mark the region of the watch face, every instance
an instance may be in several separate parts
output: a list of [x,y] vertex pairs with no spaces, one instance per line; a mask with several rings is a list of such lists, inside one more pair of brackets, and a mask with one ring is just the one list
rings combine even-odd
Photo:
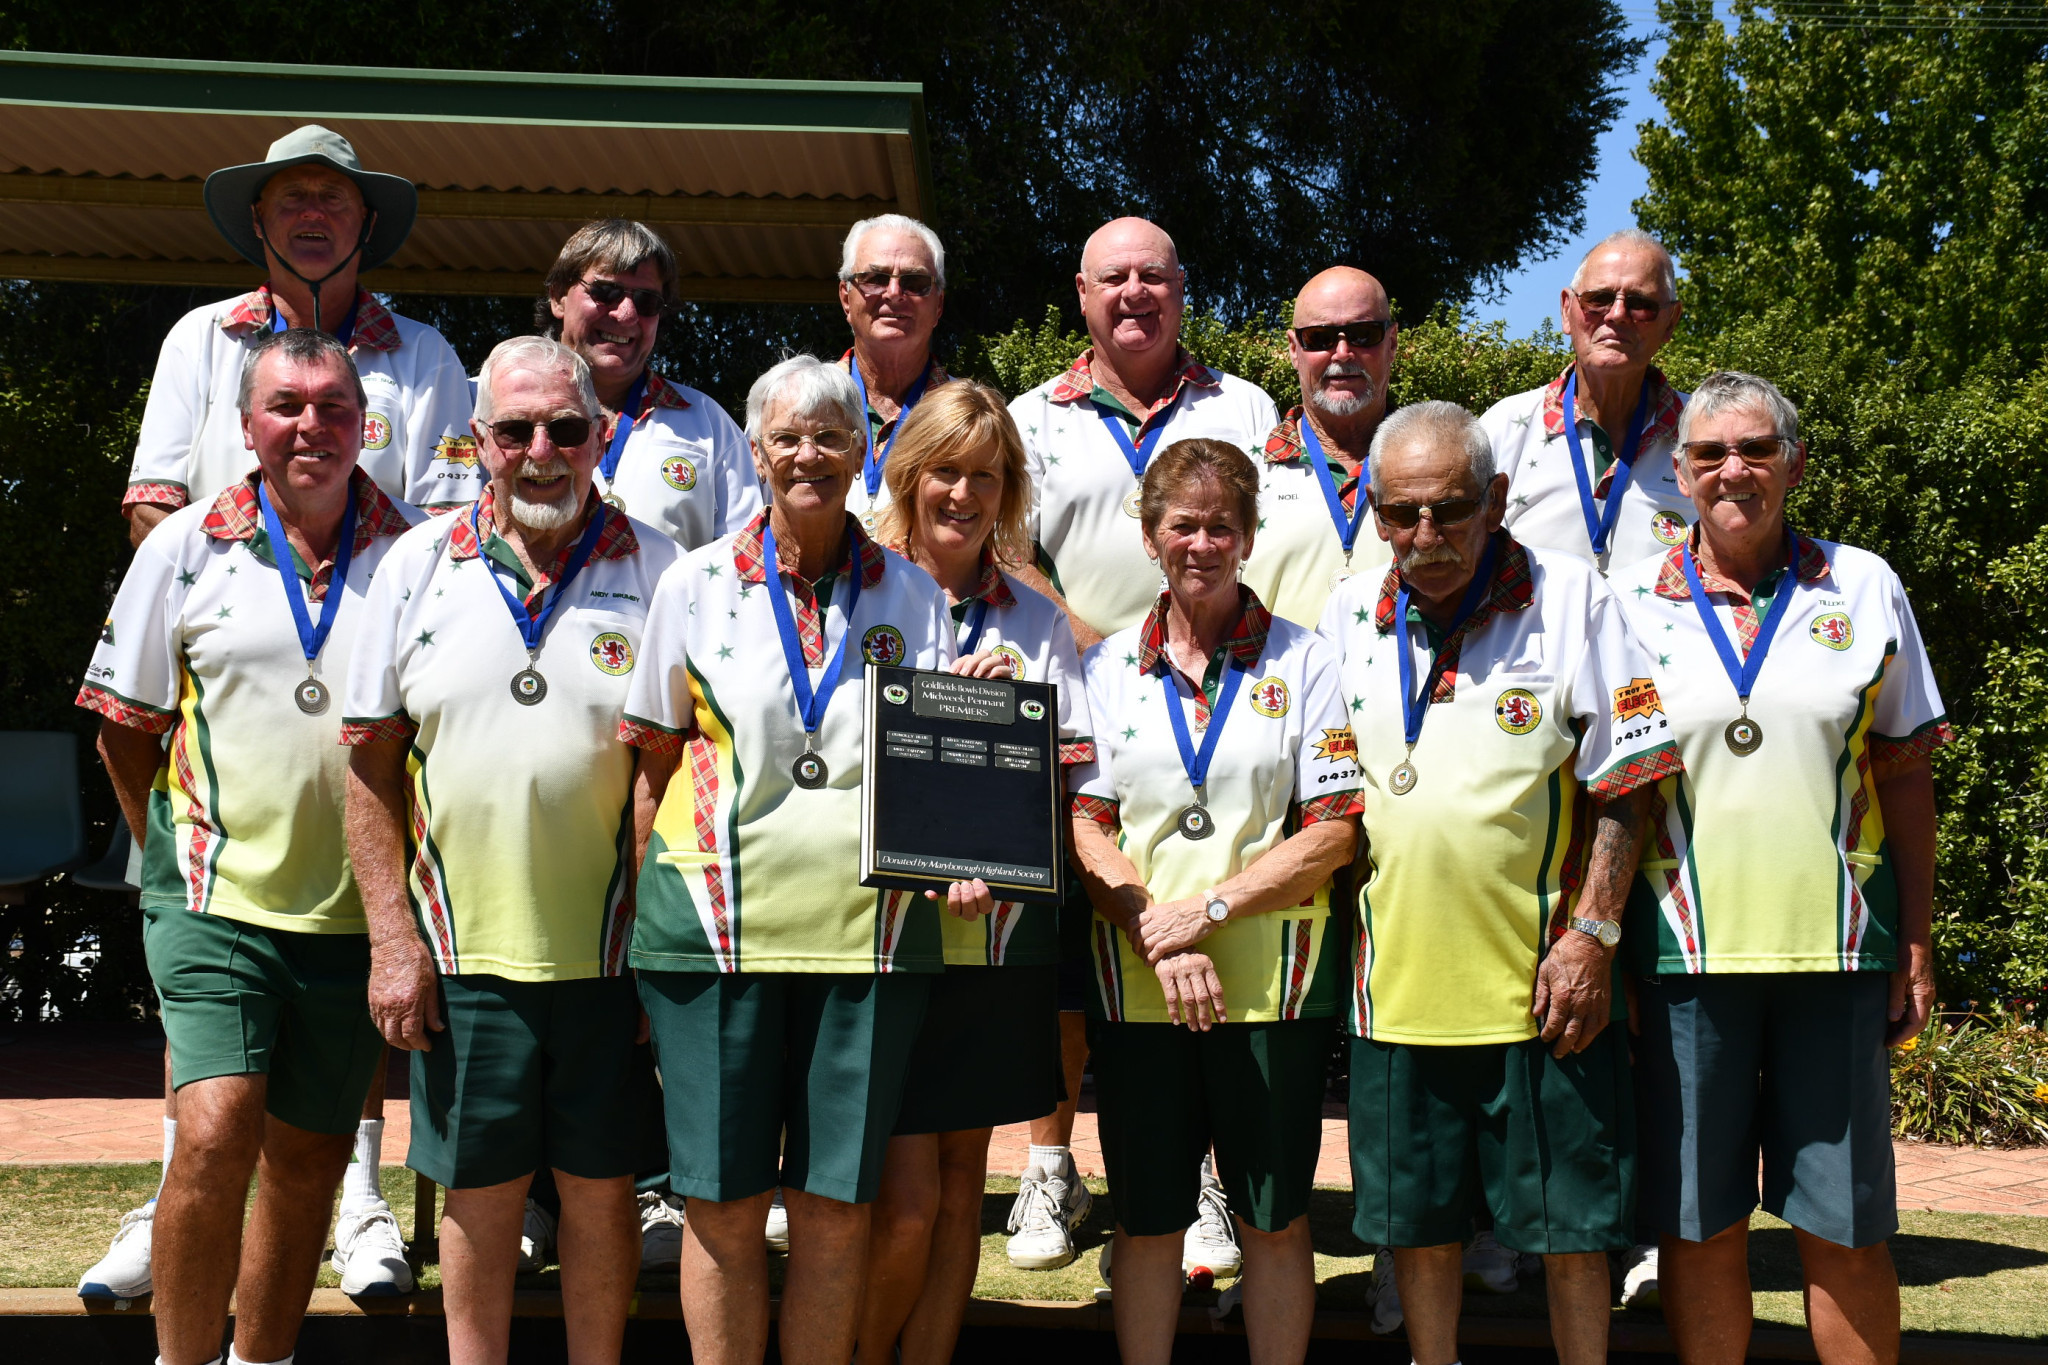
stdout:
[[1220,923],[1228,918],[1228,908],[1227,903],[1220,899],[1215,899],[1208,902],[1205,907],[1206,913],[1212,921]]

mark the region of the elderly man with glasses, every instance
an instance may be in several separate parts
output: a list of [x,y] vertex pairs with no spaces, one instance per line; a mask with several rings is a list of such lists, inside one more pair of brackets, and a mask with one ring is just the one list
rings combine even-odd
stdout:
[[859,477],[849,491],[848,508],[861,518],[864,529],[872,533],[889,496],[883,467],[905,420],[924,395],[950,378],[932,357],[932,336],[945,308],[945,250],[938,236],[925,224],[901,214],[884,214],[855,223],[844,240],[838,292],[841,306],[853,335],[853,344],[841,358],[865,403],[870,442]]
[[1523,543],[1570,552],[1594,562],[1603,574],[1683,542],[1691,522],[1692,505],[1679,489],[1672,455],[1684,399],[1651,362],[1670,339],[1681,314],[1671,256],[1655,238],[1635,228],[1613,232],[1588,251],[1560,298],[1561,322],[1574,350],[1572,364],[1550,384],[1501,400],[1482,417],[1499,468],[1510,480],[1506,525]]

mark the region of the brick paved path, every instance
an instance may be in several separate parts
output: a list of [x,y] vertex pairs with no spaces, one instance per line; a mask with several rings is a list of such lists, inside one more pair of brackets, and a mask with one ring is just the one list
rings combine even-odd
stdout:
[[[161,1154],[162,1045],[160,1037],[137,1028],[70,1026],[61,1029],[0,1035],[0,1164],[155,1161]],[[2002,1151],[1896,1143],[1901,1208],[2048,1216],[2048,1149]],[[1341,1107],[1327,1107],[1317,1183],[1342,1187],[1350,1182]],[[402,1058],[387,1089],[385,1160],[402,1164],[410,1134]],[[1091,1096],[1085,1094],[1071,1146],[1083,1175],[1099,1176],[1104,1172]],[[991,1175],[1015,1175],[1027,1164],[1028,1127],[1015,1125],[998,1130],[990,1154]]]

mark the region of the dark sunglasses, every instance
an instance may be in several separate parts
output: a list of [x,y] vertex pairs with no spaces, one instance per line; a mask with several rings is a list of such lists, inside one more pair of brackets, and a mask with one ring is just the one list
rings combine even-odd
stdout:
[[557,418],[542,424],[526,419],[508,419],[490,424],[489,429],[500,447],[510,450],[523,450],[531,445],[537,425],[544,425],[549,439],[554,446],[565,449],[580,448],[589,438],[592,428],[591,419],[578,416]]
[[1703,472],[1720,468],[1732,453],[1752,469],[1765,467],[1783,453],[1789,443],[1782,437],[1773,435],[1749,439],[1734,445],[1709,441],[1688,442],[1682,449],[1691,467]]
[[592,300],[607,309],[614,308],[623,298],[631,297],[638,314],[643,317],[657,317],[667,310],[668,303],[662,290],[651,288],[628,288],[613,281],[585,279],[579,282]]
[[874,268],[850,276],[847,281],[854,285],[864,297],[878,297],[886,293],[892,279],[898,281],[903,292],[908,295],[921,298],[929,295],[936,286],[936,276],[929,272],[921,271],[894,272],[879,268]]
[[1574,294],[1582,313],[1598,318],[1608,316],[1618,296],[1622,301],[1625,314],[1630,321],[1647,322],[1655,320],[1668,304],[1650,296],[1634,292],[1623,292],[1612,289],[1599,289]]
[[1423,512],[1427,511],[1434,525],[1440,529],[1461,524],[1477,514],[1482,505],[1482,500],[1473,498],[1462,498],[1423,505],[1399,504],[1374,504],[1374,511],[1381,521],[1393,528],[1407,530],[1417,526]]
[[1383,341],[1391,324],[1391,320],[1363,320],[1343,324],[1306,326],[1293,329],[1293,336],[1304,350],[1319,353],[1334,351],[1340,337],[1349,342],[1354,349],[1363,350],[1375,348]]

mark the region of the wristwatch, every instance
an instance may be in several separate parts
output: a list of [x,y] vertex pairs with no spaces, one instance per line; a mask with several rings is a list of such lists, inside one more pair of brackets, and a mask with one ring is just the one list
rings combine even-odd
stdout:
[[1230,907],[1224,899],[1212,892],[1207,892],[1205,901],[1204,910],[1208,920],[1212,926],[1220,926],[1229,919]]
[[1574,916],[1569,919],[1569,927],[1592,937],[1605,948],[1614,949],[1620,941],[1622,932],[1620,924],[1614,920],[1603,920]]

